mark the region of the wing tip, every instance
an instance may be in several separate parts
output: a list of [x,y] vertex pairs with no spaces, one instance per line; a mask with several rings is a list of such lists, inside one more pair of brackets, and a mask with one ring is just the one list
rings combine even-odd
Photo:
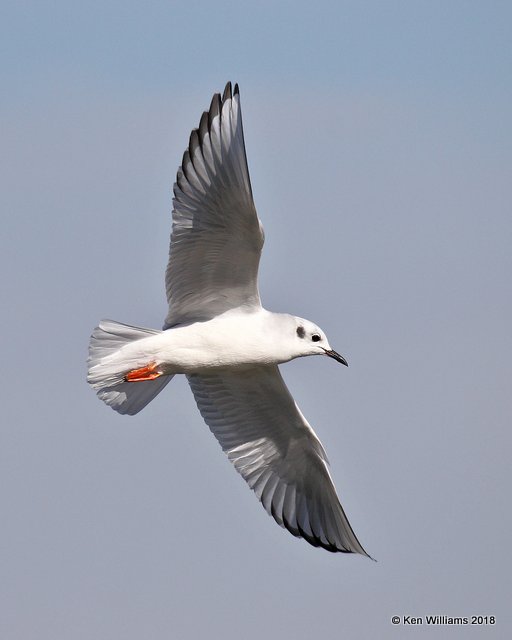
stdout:
[[215,117],[219,116],[221,109],[221,97],[219,93],[215,93],[212,98],[208,112],[208,123],[210,128]]
[[192,130],[189,139],[189,144],[183,155],[181,168],[184,177],[188,182],[189,178],[185,164],[190,163],[194,164],[194,153],[198,148],[202,151],[204,138],[207,133],[211,133],[212,123],[216,116],[221,116],[223,106],[227,100],[232,100],[234,96],[239,96],[239,86],[236,82],[233,89],[231,81],[227,81],[221,98],[221,93],[215,93],[212,98],[208,112],[204,111],[201,116],[198,127]]
[[191,164],[191,157],[190,152],[188,147],[184,152],[183,155],[181,167],[181,171],[182,171],[184,177],[187,181],[188,183],[189,178],[187,168],[187,164]]
[[185,186],[186,178],[183,171],[181,166],[180,166],[177,173],[176,182],[173,187],[173,191],[175,198],[180,198],[178,197],[182,194],[177,193],[177,189],[178,189],[183,193],[185,189]]
[[228,81],[225,86],[222,98],[222,103],[226,102],[228,99],[232,99],[233,94],[232,91],[232,85],[231,81]]
[[284,514],[284,512],[280,518],[272,507],[270,514],[279,525],[280,526],[285,529],[295,537],[304,539],[307,543],[316,548],[321,548],[331,553],[339,553],[365,556],[374,562],[378,561],[368,554],[360,544],[358,549],[349,549],[338,545],[329,541],[325,542],[316,534],[311,535],[302,528],[299,522],[297,522],[297,529],[289,522]]
[[189,139],[189,146],[188,148],[190,157],[193,158],[195,152],[198,148],[201,149],[202,143],[201,138],[199,135],[199,130],[194,128],[191,132]]
[[199,124],[198,131],[199,129],[199,135],[200,141],[202,144],[202,141],[207,133],[209,132],[208,127],[208,117],[209,115],[207,111],[203,111]]

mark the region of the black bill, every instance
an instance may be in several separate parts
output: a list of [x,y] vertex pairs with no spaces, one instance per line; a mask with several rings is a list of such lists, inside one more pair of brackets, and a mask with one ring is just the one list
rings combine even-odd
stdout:
[[334,350],[330,350],[324,349],[326,355],[334,359],[342,364],[348,367],[348,363],[345,358],[335,351]]

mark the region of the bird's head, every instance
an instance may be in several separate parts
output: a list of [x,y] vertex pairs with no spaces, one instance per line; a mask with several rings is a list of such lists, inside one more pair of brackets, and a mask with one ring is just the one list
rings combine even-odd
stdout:
[[297,352],[297,357],[313,355],[326,355],[347,366],[349,366],[345,358],[332,349],[324,332],[315,324],[307,320],[298,317],[294,317],[294,346]]

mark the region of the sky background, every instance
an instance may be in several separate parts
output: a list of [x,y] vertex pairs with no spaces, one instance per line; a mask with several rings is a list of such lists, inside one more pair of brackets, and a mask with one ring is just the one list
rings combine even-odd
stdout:
[[[78,640],[322,638],[456,638],[511,637],[510,462],[512,403],[512,215],[512,85],[511,4],[505,1],[301,2],[3,2],[0,9],[0,180],[2,301],[2,407],[0,433],[0,637],[4,640]],[[202,420],[184,379],[175,379],[156,400],[135,418],[120,416],[98,401],[85,381],[88,336],[102,316],[159,329],[166,313],[163,276],[167,260],[172,184],[191,129],[227,79],[240,83],[247,151],[256,205],[267,232],[259,283],[265,307],[310,318],[326,331],[332,346],[350,361],[348,370],[324,358],[301,359],[281,367],[287,384],[326,448],[343,505],[362,544],[377,561],[318,550],[284,532],[269,518],[229,463]],[[391,616],[494,615],[498,623],[488,628],[394,627]]]

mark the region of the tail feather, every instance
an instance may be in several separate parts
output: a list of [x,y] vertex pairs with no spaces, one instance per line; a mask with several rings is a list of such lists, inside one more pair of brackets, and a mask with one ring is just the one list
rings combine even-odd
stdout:
[[163,332],[156,330],[136,327],[109,320],[102,320],[92,333],[89,347],[88,370],[87,380],[96,391],[99,398],[121,414],[134,415],[146,406],[170,381],[173,376],[163,376],[150,381],[126,382],[125,377],[127,371],[142,366],[141,355],[144,351],[140,349],[136,343],[141,340]]
[[97,392],[98,397],[119,413],[125,415],[135,415],[145,407],[170,381],[173,376],[163,376],[153,381],[127,382],[122,382],[112,386],[99,389]]

